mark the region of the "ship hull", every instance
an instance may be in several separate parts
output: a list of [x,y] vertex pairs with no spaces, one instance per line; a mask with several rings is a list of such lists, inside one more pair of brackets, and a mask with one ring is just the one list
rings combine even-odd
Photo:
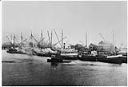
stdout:
[[97,61],[97,60],[96,56],[83,56],[78,58],[81,60],[86,61]]
[[7,53],[18,54],[26,54],[24,52],[16,50],[17,49],[11,49],[7,50]]
[[120,64],[123,63],[127,63],[127,57],[122,57],[124,56],[120,57],[114,56],[116,57],[112,56],[114,57],[108,57],[110,58],[104,57],[98,57],[97,60],[101,62],[112,63]]

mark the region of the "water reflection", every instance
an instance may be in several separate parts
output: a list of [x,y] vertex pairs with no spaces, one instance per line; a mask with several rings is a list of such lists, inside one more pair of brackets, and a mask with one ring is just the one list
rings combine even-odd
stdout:
[[[127,64],[117,65],[119,64],[113,64],[98,62],[91,62],[75,60],[67,60],[62,63],[54,62],[47,62],[47,59],[49,58],[43,57],[32,56],[20,55],[16,55],[6,54],[8,55],[3,55],[2,60],[2,85],[7,86],[17,86],[15,85],[26,86],[50,86],[54,85],[55,86],[84,86],[109,86],[107,85],[116,86],[126,86],[127,84]],[[16,63],[14,62],[9,62],[12,61],[16,61]]]
[[[50,62],[51,68],[55,68],[56,69],[60,62]],[[62,60],[64,61],[60,64],[67,64],[71,63],[71,60]]]
[[51,67],[53,68],[57,68],[57,67],[59,63],[55,62],[51,62]]

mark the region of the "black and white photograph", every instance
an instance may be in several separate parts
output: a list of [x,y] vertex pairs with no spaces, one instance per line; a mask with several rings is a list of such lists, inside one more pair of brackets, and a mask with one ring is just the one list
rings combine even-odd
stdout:
[[127,1],[46,1],[5,1],[1,1],[2,5],[2,44],[1,48],[2,54],[1,53],[2,77],[2,86],[127,86]]

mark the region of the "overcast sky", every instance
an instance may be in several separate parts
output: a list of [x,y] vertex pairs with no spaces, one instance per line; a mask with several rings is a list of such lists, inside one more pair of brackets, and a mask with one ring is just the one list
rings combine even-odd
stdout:
[[[20,32],[22,32],[25,38],[29,36],[30,36],[30,32],[32,31],[35,37],[39,39],[41,28],[46,38],[47,36],[47,30],[51,30],[55,29],[59,37],[61,36],[61,32],[63,29],[64,34],[67,38],[65,40],[66,43],[76,44],[77,43],[81,43],[85,44],[85,35],[87,31],[88,44],[93,43],[97,44],[99,41],[103,40],[99,34],[100,33],[102,34],[106,41],[112,42],[113,40],[113,31],[114,33],[114,43],[118,45],[122,43],[126,45],[127,43],[126,38],[127,40],[127,11],[126,2],[117,1],[115,2],[103,2],[99,1],[95,2],[94,1],[88,2],[90,1],[74,2],[54,2],[45,2],[41,1],[35,2],[30,1],[26,2],[26,1],[19,2],[10,1],[12,2],[6,1],[7,2],[2,2],[3,13],[2,17],[3,19],[3,36],[3,41],[5,41],[5,36],[14,33],[16,34],[17,38],[20,37]],[[53,34],[54,42],[58,41],[57,40],[57,39],[54,32]]]

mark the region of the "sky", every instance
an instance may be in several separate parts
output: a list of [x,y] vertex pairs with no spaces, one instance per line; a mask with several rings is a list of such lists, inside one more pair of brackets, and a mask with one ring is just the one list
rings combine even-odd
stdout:
[[88,46],[91,43],[97,44],[102,40],[104,40],[108,42],[114,42],[114,44],[119,46],[121,44],[127,45],[127,3],[124,1],[101,1],[71,1],[60,1],[62,2],[56,1],[7,1],[3,1],[2,4],[2,40],[3,42],[7,40],[6,36],[10,36],[12,34],[16,34],[16,38],[20,38],[20,34],[22,31],[24,38],[28,38],[30,36],[30,32],[32,31],[34,36],[38,39],[40,38],[40,34],[41,30],[43,31],[43,35],[48,39],[47,29],[50,33],[52,30],[53,34],[53,43],[57,43],[57,38],[54,32],[54,28],[57,33],[59,38],[60,40],[61,38],[61,34],[63,29],[64,38],[65,36],[67,38],[63,41],[68,44],[75,44],[79,43],[85,45],[86,37],[86,31],[87,33],[87,42]]

